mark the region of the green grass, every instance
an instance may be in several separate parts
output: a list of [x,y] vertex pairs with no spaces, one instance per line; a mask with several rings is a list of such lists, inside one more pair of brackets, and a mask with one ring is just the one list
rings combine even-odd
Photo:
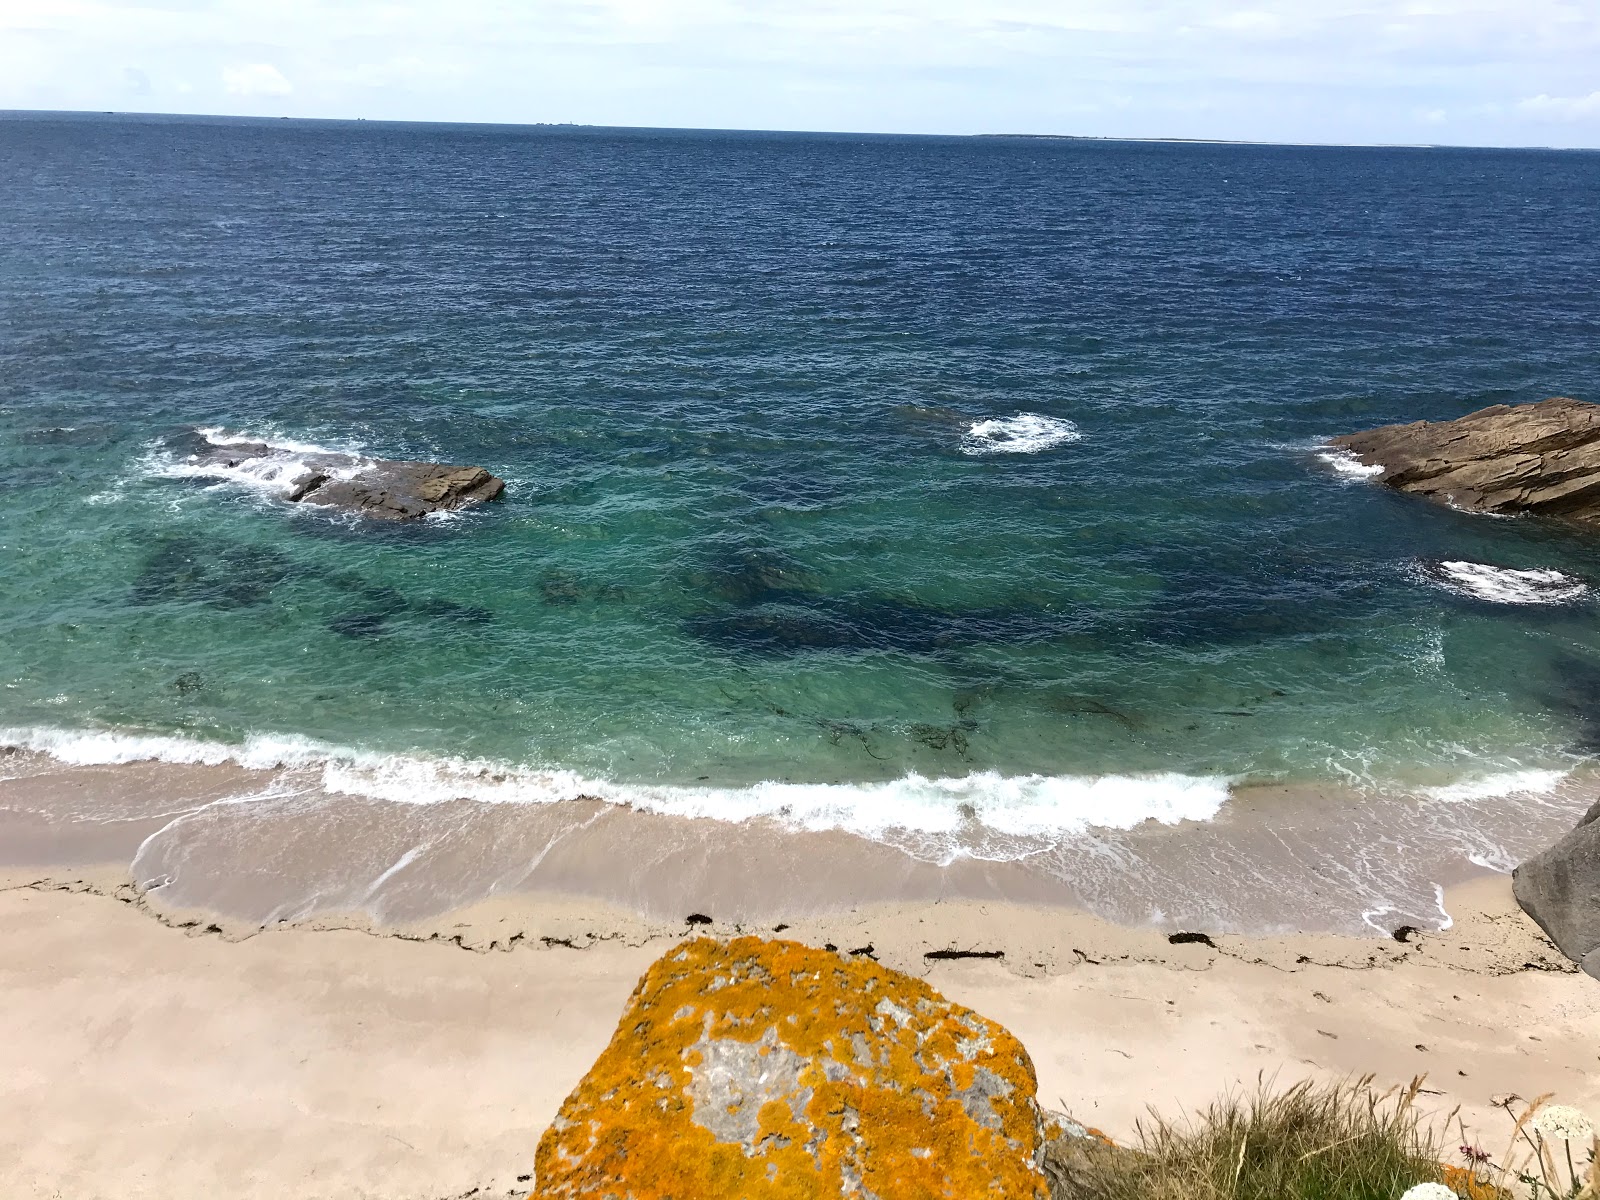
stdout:
[[1252,1097],[1227,1097],[1184,1121],[1174,1122],[1153,1114],[1139,1125],[1134,1146],[1118,1147],[1090,1138],[1062,1137],[1047,1147],[1045,1166],[1056,1200],[1396,1200],[1413,1184],[1440,1179],[1438,1134],[1415,1106],[1421,1080],[1406,1088],[1379,1093],[1367,1078],[1336,1085],[1302,1084],[1276,1092],[1264,1081]]

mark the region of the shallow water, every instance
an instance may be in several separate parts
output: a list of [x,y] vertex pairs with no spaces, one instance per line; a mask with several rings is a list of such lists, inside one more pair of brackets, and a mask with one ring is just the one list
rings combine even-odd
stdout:
[[[557,799],[583,792],[669,812],[730,817],[770,812],[812,829],[921,830],[945,854],[973,820],[1032,848],[1081,829],[1214,816],[1239,782],[1337,785],[1440,803],[1438,789],[1544,792],[1600,738],[1600,637],[1588,592],[1558,604],[1515,604],[1516,588],[1449,589],[1426,564],[1479,564],[1600,579],[1600,539],[1558,525],[1467,516],[1402,498],[1318,454],[1322,438],[1363,427],[1563,394],[1599,399],[1600,155],[1528,151],[1376,150],[17,116],[0,119],[0,682],[0,721],[11,739],[71,757],[322,762],[335,789],[395,799]],[[279,502],[274,480],[185,473],[181,450],[196,428],[300,449],[484,464],[510,481],[503,504],[420,526],[369,528]]]

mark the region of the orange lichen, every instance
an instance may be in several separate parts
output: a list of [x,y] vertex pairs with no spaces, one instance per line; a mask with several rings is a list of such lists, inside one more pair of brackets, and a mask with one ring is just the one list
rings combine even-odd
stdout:
[[869,1193],[887,1200],[917,1198],[1046,1197],[1046,1185],[1036,1163],[1041,1138],[1032,1064],[1022,1046],[1003,1028],[946,1000],[927,984],[870,961],[784,942],[745,937],[725,944],[705,938],[686,942],[655,963],[639,983],[611,1043],[562,1109],[537,1149],[537,1197],[645,1200],[807,1200]]
[[1474,1169],[1441,1163],[1441,1182],[1465,1200],[1510,1200],[1510,1193],[1488,1181],[1479,1178]]

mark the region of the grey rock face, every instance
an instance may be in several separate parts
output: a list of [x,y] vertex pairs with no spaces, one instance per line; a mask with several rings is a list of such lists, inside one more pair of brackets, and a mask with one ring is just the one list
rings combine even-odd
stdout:
[[1521,406],[1496,405],[1451,421],[1414,423],[1386,426],[1333,439],[1332,446],[1350,453],[1365,465],[1384,468],[1377,482],[1467,511],[1511,514],[1529,512],[1600,522],[1600,405],[1559,397]]
[[1595,804],[1574,831],[1552,847],[1517,868],[1513,876],[1514,893],[1523,910],[1534,919],[1564,954],[1581,964],[1587,973],[1600,980],[1600,803]]

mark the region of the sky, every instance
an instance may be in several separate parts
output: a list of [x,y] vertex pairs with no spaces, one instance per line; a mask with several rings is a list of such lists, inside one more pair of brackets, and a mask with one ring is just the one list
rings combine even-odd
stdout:
[[380,119],[921,133],[1028,133],[1314,142],[1600,147],[1600,0],[852,0],[0,0],[0,107]]

